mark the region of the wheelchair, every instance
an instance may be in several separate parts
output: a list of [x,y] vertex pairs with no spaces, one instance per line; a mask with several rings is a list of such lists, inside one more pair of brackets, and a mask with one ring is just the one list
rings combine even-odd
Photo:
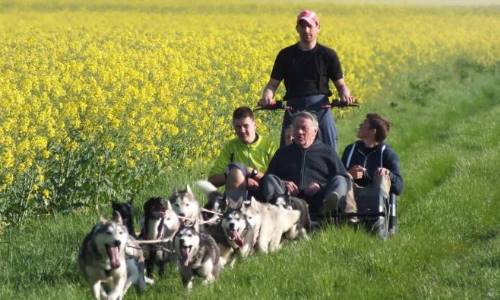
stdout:
[[397,225],[397,215],[396,211],[397,205],[397,197],[394,193],[390,193],[389,196],[383,195],[385,194],[380,188],[368,187],[362,187],[364,188],[355,189],[355,198],[357,205],[357,213],[344,213],[342,209],[338,208],[330,216],[332,222],[338,226],[347,222],[357,227],[361,227],[372,233],[385,240],[396,233]]

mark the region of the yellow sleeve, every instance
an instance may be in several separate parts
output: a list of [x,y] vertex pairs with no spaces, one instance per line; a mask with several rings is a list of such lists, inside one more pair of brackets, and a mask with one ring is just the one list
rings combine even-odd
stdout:
[[278,149],[278,147],[277,143],[273,140],[269,139],[268,148],[267,146],[266,160],[265,165],[266,163],[266,171],[274,155]]
[[215,161],[209,173],[209,177],[215,175],[219,174],[223,174],[225,169],[230,162],[231,158],[231,152],[233,152],[230,141],[224,145],[224,146],[218,157]]

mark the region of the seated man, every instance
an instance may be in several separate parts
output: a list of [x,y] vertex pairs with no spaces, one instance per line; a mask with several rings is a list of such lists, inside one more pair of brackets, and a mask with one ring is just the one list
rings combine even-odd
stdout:
[[284,130],[284,142],[285,146],[287,146],[293,143],[293,128],[291,124]]
[[226,184],[226,189],[247,189],[252,192],[258,191],[259,187],[259,182],[278,146],[269,139],[256,133],[256,125],[253,113],[251,109],[247,107],[239,107],[233,113],[232,121],[234,130],[237,137],[230,140],[224,145],[220,154],[209,173],[209,181],[214,185],[218,187]]
[[389,145],[383,143],[390,129],[390,122],[375,113],[368,113],[364,121],[359,127],[357,134],[359,140],[354,143],[347,146],[344,151],[342,157],[342,162],[354,180],[354,188],[355,194],[358,187],[366,187],[371,186],[380,187],[386,196],[392,193],[398,195],[402,192],[403,186],[403,180],[400,174],[399,158]]
[[350,178],[347,172],[335,151],[334,148],[321,142],[317,137],[319,127],[316,116],[308,112],[302,111],[293,116],[293,143],[279,149],[273,157],[265,175],[261,182],[261,192],[265,201],[269,201],[280,194],[284,194],[286,190],[292,195],[304,199],[309,205],[310,214],[313,219],[318,219],[338,205],[348,212],[355,212],[355,207],[351,206],[354,199],[346,199],[347,192],[351,189]]

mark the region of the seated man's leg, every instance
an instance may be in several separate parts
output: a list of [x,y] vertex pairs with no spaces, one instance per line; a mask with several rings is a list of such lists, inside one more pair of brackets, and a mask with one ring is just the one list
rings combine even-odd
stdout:
[[357,211],[357,204],[355,198],[353,187],[353,183],[351,181],[350,186],[345,198],[345,203],[344,212],[347,213],[356,213]]
[[338,208],[347,213],[355,213],[357,210],[356,204],[352,187],[352,184],[349,179],[345,177],[340,175],[335,175],[331,180],[325,188],[323,204],[323,212],[327,213],[337,208]]
[[381,188],[379,189],[383,191],[385,197],[388,197],[389,195],[391,184],[390,178],[389,175],[375,175],[373,179],[373,183],[372,183],[375,188]]
[[281,179],[275,175],[269,174],[263,177],[260,182],[260,193],[263,201],[267,202],[271,201],[276,196],[285,194],[285,187]]
[[229,167],[229,171],[225,174],[227,175],[226,180],[226,189],[246,189],[246,175],[242,169],[238,167]]

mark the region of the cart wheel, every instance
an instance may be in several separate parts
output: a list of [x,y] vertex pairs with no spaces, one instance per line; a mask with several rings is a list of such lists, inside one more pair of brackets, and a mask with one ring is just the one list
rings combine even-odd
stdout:
[[379,236],[382,240],[386,240],[389,236],[389,219],[387,207],[386,205],[383,205],[383,216],[379,216],[377,220],[373,223],[372,229],[372,233],[373,232]]
[[389,235],[391,236],[397,233],[397,218],[396,207],[397,209],[396,203],[396,199],[397,199],[395,194],[391,194],[390,196],[389,207]]

